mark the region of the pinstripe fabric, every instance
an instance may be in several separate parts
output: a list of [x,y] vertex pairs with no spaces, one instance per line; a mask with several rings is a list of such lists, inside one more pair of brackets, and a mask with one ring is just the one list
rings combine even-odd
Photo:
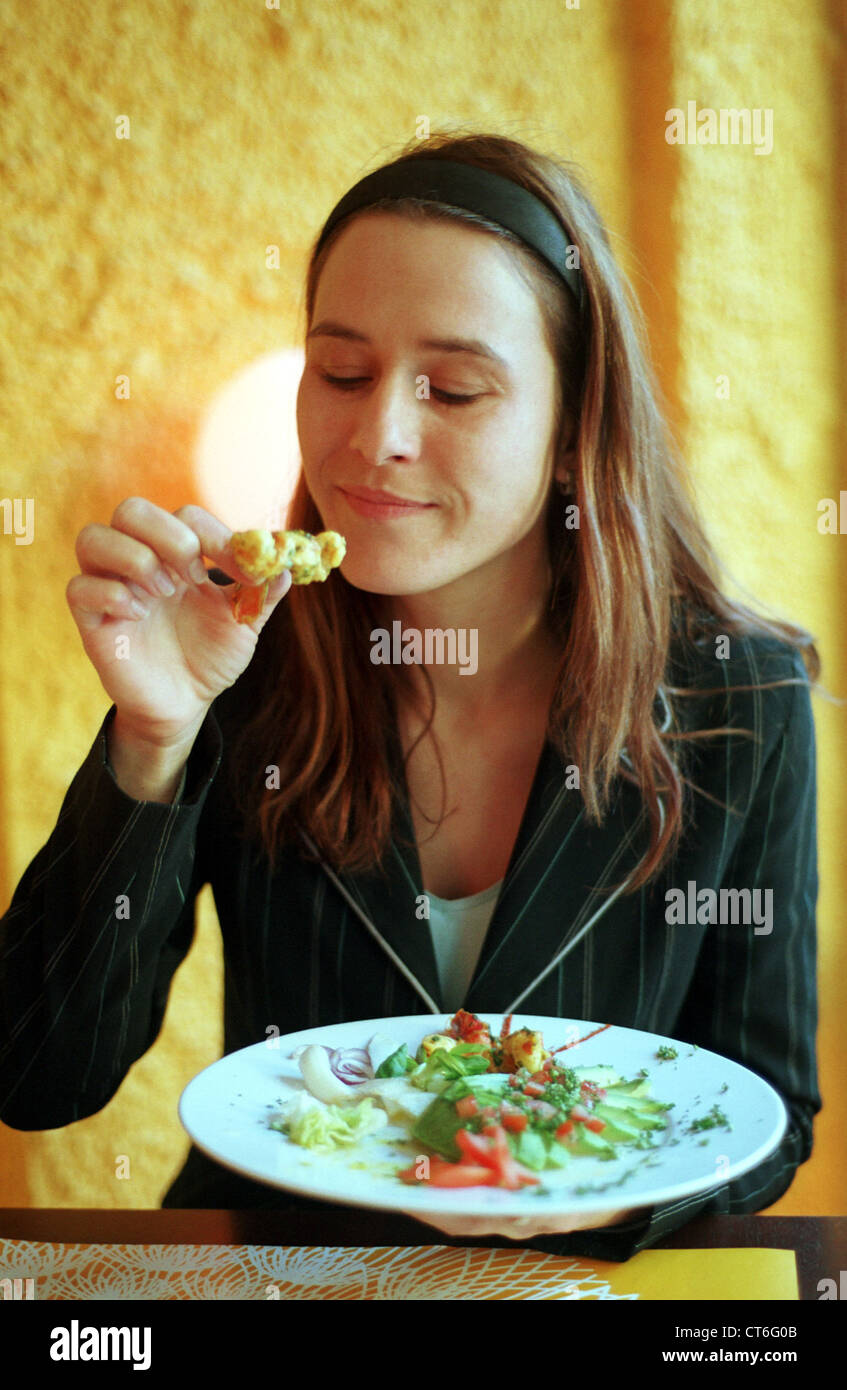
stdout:
[[[717,661],[706,646],[674,647],[667,685],[724,686],[723,692],[672,701],[678,726],[753,730],[689,745],[688,777],[695,787],[679,852],[659,877],[635,894],[623,891],[647,844],[647,821],[637,789],[621,777],[605,824],[590,826],[578,790],[567,790],[563,762],[550,744],[545,744],[465,1007],[481,1014],[511,1010],[593,1020],[664,1033],[733,1058],[770,1080],[786,1101],[791,1123],[779,1150],[752,1172],[712,1192],[636,1213],[619,1227],[530,1242],[541,1249],[623,1260],[702,1211],[751,1212],[774,1203],[811,1152],[813,1116],[821,1107],[816,1070],[816,951],[815,748],[809,694],[804,684],[746,693],[737,686],[804,675],[800,659],[770,638],[732,638],[733,659]],[[191,753],[183,800],[172,806],[134,802],[119,790],[105,761],[105,724],[67,794],[54,833],[25,873],[0,927],[0,1119],[19,1129],[59,1127],[100,1110],[159,1033],[172,975],[191,946],[195,894],[207,880],[213,887],[225,947],[225,1051],[264,1039],[271,1025],[284,1032],[351,1019],[443,1011],[431,935],[415,909],[422,885],[406,795],[399,796],[388,869],[354,876],[305,860],[298,845],[287,848],[273,877],[255,847],[240,837],[226,793],[223,767],[244,694],[240,682],[216,703]],[[751,926],[666,922],[666,891],[692,882],[698,888],[773,889],[773,932],[755,936]],[[312,1206],[227,1173],[194,1151],[163,1202],[170,1206]],[[130,899],[127,920],[115,911],[121,893]]]

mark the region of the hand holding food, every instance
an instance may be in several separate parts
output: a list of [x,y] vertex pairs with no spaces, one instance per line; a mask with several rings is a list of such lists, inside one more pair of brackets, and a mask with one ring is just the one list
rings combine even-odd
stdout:
[[250,578],[261,583],[260,589],[241,588],[236,596],[234,612],[238,622],[249,622],[262,611],[270,580],[286,570],[290,572],[292,583],[298,585],[325,581],[331,569],[340,565],[346,552],[346,540],[335,531],[322,532],[315,536],[300,530],[273,531],[249,530],[234,533],[230,542],[230,552],[239,569]]
[[188,505],[173,515],[144,498],[125,499],[115,510],[110,525],[87,525],[76,540],[80,571],[67,585],[67,600],[88,655],[118,711],[113,728],[137,747],[166,748],[191,744],[214,698],[234,683],[252,658],[258,632],[291,582],[286,574],[273,581],[267,606],[252,629],[233,621],[231,591],[210,582],[202,557],[206,556],[236,581],[242,578],[229,553],[231,531],[205,509]]

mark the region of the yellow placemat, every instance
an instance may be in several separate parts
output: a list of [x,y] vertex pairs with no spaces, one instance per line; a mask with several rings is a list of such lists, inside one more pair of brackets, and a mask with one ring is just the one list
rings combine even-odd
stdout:
[[609,1299],[644,1300],[798,1300],[795,1253],[774,1249],[647,1250],[621,1264],[583,1258],[553,1256],[532,1250],[435,1247],[328,1248],[259,1246],[96,1245],[43,1243],[0,1239],[0,1297],[52,1300],[449,1300],[522,1300]]

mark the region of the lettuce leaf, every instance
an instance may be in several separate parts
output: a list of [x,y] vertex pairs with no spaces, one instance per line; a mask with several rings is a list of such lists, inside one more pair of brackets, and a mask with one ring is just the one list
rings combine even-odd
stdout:
[[307,1107],[300,1107],[269,1121],[269,1127],[284,1131],[292,1141],[317,1152],[327,1153],[355,1145],[364,1135],[384,1127],[388,1122],[385,1110],[375,1104],[372,1099],[366,1097],[354,1106],[323,1105],[319,1102]]

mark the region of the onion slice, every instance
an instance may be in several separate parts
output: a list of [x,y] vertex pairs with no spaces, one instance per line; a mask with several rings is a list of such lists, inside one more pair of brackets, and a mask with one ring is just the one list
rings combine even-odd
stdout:
[[373,1079],[374,1073],[367,1051],[362,1048],[332,1049],[330,1056],[330,1066],[335,1076],[345,1083],[353,1085],[369,1079]]
[[290,1055],[291,1059],[299,1061],[307,1051],[312,1052],[316,1049],[323,1051],[326,1055],[329,1068],[333,1076],[346,1085],[353,1086],[374,1078],[375,1072],[367,1051],[363,1048],[332,1048],[326,1045],[305,1044],[293,1050]]

